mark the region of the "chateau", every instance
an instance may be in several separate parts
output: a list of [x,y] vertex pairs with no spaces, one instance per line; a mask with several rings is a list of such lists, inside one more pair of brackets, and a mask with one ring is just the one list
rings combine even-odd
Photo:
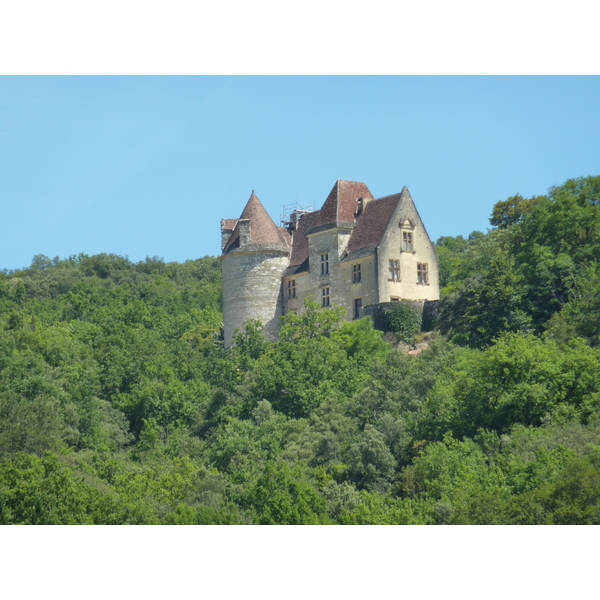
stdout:
[[367,312],[366,308],[377,304],[403,300],[420,301],[439,299],[438,266],[437,255],[407,187],[397,194],[374,199],[365,183],[338,179],[320,210],[310,211],[296,209],[283,220],[283,226],[277,226],[253,191],[239,219],[225,219],[221,220],[223,290],[225,346],[230,347],[236,329],[243,330],[248,319],[257,319],[263,323],[263,333],[267,339],[277,339],[280,316],[288,312],[302,310],[305,297],[310,293],[323,306],[337,305],[345,307],[347,320],[359,318]]

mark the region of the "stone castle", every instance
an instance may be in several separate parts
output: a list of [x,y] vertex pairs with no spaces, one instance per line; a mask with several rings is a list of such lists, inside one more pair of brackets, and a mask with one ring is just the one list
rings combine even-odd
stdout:
[[437,255],[407,187],[397,194],[374,199],[365,183],[338,179],[320,210],[294,210],[283,221],[283,226],[277,226],[253,191],[239,219],[225,219],[221,220],[224,327],[226,348],[231,346],[235,330],[243,330],[247,320],[256,319],[263,323],[263,334],[268,339],[277,339],[280,316],[289,311],[301,312],[306,295],[311,294],[323,306],[339,305],[345,307],[347,320],[360,318],[375,305],[403,300],[420,301],[439,299],[438,267]]

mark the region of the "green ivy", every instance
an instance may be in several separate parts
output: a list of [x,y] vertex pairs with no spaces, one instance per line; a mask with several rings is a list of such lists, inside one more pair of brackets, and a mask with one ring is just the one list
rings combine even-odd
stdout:
[[387,308],[383,306],[377,307],[374,316],[374,324],[376,329],[393,332],[403,341],[407,343],[412,342],[414,335],[421,331],[422,323],[422,312],[402,302],[398,302],[391,308]]

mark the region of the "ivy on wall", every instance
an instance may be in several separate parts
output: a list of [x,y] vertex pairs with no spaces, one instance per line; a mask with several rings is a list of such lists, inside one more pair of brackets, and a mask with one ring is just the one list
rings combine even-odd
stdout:
[[409,343],[413,341],[413,336],[421,331],[422,323],[422,311],[402,302],[397,302],[390,308],[383,306],[378,306],[373,316],[374,324],[375,328],[384,331],[390,331],[395,333],[403,342]]

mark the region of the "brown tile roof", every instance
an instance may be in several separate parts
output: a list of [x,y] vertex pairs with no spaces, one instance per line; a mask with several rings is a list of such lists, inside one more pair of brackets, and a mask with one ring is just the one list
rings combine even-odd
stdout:
[[296,267],[308,260],[308,244],[307,231],[314,226],[320,224],[320,211],[317,211],[309,213],[303,214],[298,221],[297,229],[293,233],[293,243],[289,267]]
[[362,197],[373,199],[372,195],[365,183],[353,181],[342,180],[338,180],[334,186],[319,212],[321,221],[318,224],[322,224],[333,221],[354,221],[357,207],[357,198]]
[[[408,190],[405,186],[401,193],[388,196],[375,200],[365,183],[342,180],[338,180],[320,210],[304,214],[299,219],[296,230],[292,233],[286,228],[275,225],[258,198],[253,192],[239,219],[228,219],[223,221],[225,226],[236,225],[223,252],[239,247],[239,220],[248,218],[251,223],[251,243],[268,243],[285,244],[291,251],[289,266],[286,275],[302,272],[308,269],[308,231],[314,227],[337,221],[357,223],[350,238],[344,259],[349,260],[361,257],[371,252],[379,244],[395,209],[400,202],[412,202]],[[370,199],[360,216],[355,217],[357,205],[356,201],[360,196]]]
[[239,220],[250,220],[250,226],[251,244],[271,243],[289,245],[289,234],[275,224],[256,195],[253,191],[225,247],[224,252],[233,247],[239,244]]
[[335,184],[320,210],[302,215],[298,223],[297,229],[293,233],[293,243],[290,264],[290,270],[293,266],[297,271],[306,269],[308,265],[308,246],[307,231],[313,227],[336,221],[354,222],[358,197],[374,198],[365,183],[345,180],[338,180]]
[[277,227],[278,231],[279,231],[281,236],[288,248],[291,248],[292,240],[292,235],[290,231],[285,227]]
[[223,230],[228,231],[232,231],[235,227],[238,221],[238,219],[222,219],[222,226]]
[[357,219],[357,223],[349,241],[347,249],[348,253],[370,246],[377,246],[380,242],[394,210],[400,199],[401,194],[396,194],[368,202],[364,210]]

